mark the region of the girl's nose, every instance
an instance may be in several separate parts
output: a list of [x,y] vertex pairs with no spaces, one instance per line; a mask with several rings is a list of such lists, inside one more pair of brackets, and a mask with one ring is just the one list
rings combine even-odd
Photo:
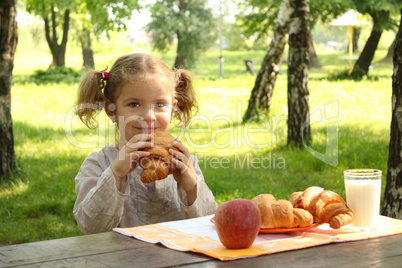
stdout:
[[155,113],[155,109],[154,109],[153,105],[150,105],[150,106],[144,109],[144,111],[143,116],[142,116],[145,121],[150,121],[148,122],[155,121],[156,121]]

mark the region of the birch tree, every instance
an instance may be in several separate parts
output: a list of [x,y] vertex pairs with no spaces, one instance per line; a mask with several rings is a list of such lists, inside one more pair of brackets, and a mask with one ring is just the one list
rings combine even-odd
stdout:
[[289,39],[288,77],[288,91],[287,95],[288,101],[288,128],[287,145],[293,144],[302,148],[303,143],[310,143],[311,137],[309,119],[309,91],[308,87],[309,71],[309,37],[310,33],[309,24],[309,7],[308,0],[290,0],[290,5],[293,11],[290,18]]
[[395,41],[393,61],[394,69],[392,80],[392,110],[391,133],[389,148],[389,153],[388,168],[384,198],[382,214],[390,217],[402,219],[402,8],[400,11],[401,19],[398,32]]
[[[247,0],[247,4],[240,6],[241,14],[237,17],[241,23],[246,35],[257,35],[257,38],[267,38],[271,31],[271,25],[275,25],[272,40],[267,50],[267,53],[264,59],[249,100],[248,108],[243,118],[244,121],[268,112],[271,104],[271,100],[276,77],[281,65],[282,55],[278,56],[279,52],[283,53],[283,49],[287,41],[289,26],[284,23],[285,20],[289,21],[290,12],[292,12],[289,6],[289,0],[283,0],[280,5],[278,10],[279,1],[273,1]],[[309,14],[309,26],[312,27],[318,21],[325,23],[336,17],[352,5],[350,0],[339,1],[333,0],[314,0],[309,7],[309,11],[311,7]],[[309,67],[318,65],[318,61],[311,36],[310,31],[308,31],[310,60]],[[277,69],[277,71],[270,71],[270,69]],[[253,7],[251,12],[249,6]]]
[[273,90],[276,80],[277,75],[280,69],[282,62],[282,57],[285,45],[287,44],[290,21],[290,14],[292,13],[292,9],[290,6],[289,0],[283,0],[280,7],[273,37],[263,61],[250,96],[248,107],[243,119],[245,121],[261,114],[267,113],[270,106]]

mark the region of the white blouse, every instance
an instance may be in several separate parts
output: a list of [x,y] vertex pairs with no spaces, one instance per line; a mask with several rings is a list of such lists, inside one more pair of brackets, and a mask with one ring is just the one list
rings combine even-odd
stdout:
[[197,198],[192,205],[188,207],[186,193],[177,183],[171,174],[165,179],[146,184],[141,181],[140,177],[142,170],[139,166],[127,175],[128,179],[122,186],[122,193],[116,188],[115,179],[110,167],[119,152],[115,145],[104,147],[100,152],[92,153],[83,163],[75,179],[77,197],[73,211],[79,228],[85,234],[109,231],[116,227],[131,227],[162,222],[185,219],[209,215],[215,213],[217,206],[214,196],[206,184],[195,156],[191,155],[191,159],[197,176]]

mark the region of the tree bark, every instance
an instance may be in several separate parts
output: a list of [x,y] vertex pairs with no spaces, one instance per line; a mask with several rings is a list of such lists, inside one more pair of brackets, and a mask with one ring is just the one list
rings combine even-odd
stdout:
[[354,27],[353,35],[352,40],[352,45],[353,53],[357,53],[358,51],[358,40],[360,36],[361,30],[361,28],[359,27]]
[[92,47],[90,32],[87,28],[83,28],[81,31],[80,36],[80,41],[82,50],[83,58],[83,67],[87,69],[93,69],[95,65]]
[[314,42],[312,38],[311,33],[309,35],[309,54],[310,60],[309,67],[318,67],[320,66],[319,63],[316,51],[314,46]]
[[[65,10],[64,15],[63,30],[62,39],[60,44],[58,44],[57,35],[57,30],[56,15],[54,6],[52,4],[51,9],[51,25],[50,25],[48,17],[43,17],[45,26],[45,33],[47,42],[52,54],[53,59],[52,66],[63,67],[65,66],[65,59],[66,47],[68,39],[69,21],[70,20],[69,13],[70,11],[67,9]],[[45,10],[46,6],[43,6],[44,11]]]
[[184,43],[181,40],[181,36],[179,32],[177,32],[177,37],[178,43],[177,48],[176,57],[174,65],[174,68],[180,68],[184,69],[187,68],[188,64],[188,62],[185,53],[182,51],[184,50],[183,47]]
[[393,61],[394,69],[392,80],[392,110],[391,133],[389,148],[388,170],[384,198],[382,214],[390,217],[402,219],[402,8],[401,11],[401,19],[395,45]]
[[[184,44],[182,40],[181,41],[181,36],[179,32],[179,31],[176,32],[177,36],[177,50],[175,62],[174,64],[174,68],[186,68],[188,64],[188,63],[186,55],[184,48]],[[186,0],[180,0],[179,5],[179,16],[185,12],[186,10]]]
[[394,51],[396,43],[396,39],[393,40],[395,41],[393,41],[388,49],[388,50],[386,57],[381,61],[386,61],[391,60],[393,59]]
[[378,24],[379,19],[377,17],[380,15],[376,14],[371,14],[372,17],[374,22],[372,30],[363,50],[354,66],[353,70],[351,74],[352,76],[357,77],[361,77],[364,75],[368,74],[369,67],[373,58],[379,42],[382,34],[382,30]]
[[310,133],[309,114],[309,91],[308,87],[309,63],[309,37],[310,33],[309,24],[309,7],[308,0],[291,0],[290,4],[293,10],[289,32],[289,48],[288,71],[288,131],[287,144],[302,147],[304,143],[310,143],[311,137]]
[[16,4],[15,0],[2,0],[0,3],[0,179],[6,177],[15,167],[15,158],[13,133],[11,111],[11,89],[12,73],[14,65],[14,56],[18,40],[16,14]]
[[250,119],[255,116],[258,116],[262,113],[267,113],[271,105],[271,101],[273,90],[276,80],[277,75],[280,70],[284,48],[288,40],[288,36],[290,21],[290,15],[292,12],[290,5],[289,0],[282,0],[278,15],[278,18],[274,30],[274,34],[271,42],[268,48],[255,82],[254,88],[252,89],[247,110],[243,118],[243,122]]
[[94,62],[94,57],[92,48],[84,48],[82,49],[83,57],[83,67],[86,69],[93,69],[95,65]]

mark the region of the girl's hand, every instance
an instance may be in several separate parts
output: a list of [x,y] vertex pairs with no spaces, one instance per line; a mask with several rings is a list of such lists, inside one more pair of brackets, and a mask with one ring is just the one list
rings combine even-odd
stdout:
[[176,151],[172,149],[169,150],[170,154],[174,157],[172,160],[173,164],[176,165],[177,169],[173,175],[178,184],[187,192],[188,205],[193,204],[197,197],[197,177],[192,163],[190,158],[190,154],[186,146],[185,146],[177,139],[173,142],[173,146],[177,148],[180,151]]
[[111,166],[112,171],[115,177],[117,187],[120,192],[121,181],[126,178],[127,174],[133,170],[138,166],[138,160],[142,157],[146,157],[151,153],[143,151],[139,151],[139,149],[148,148],[153,147],[153,135],[147,134],[139,134],[134,136],[119,150],[119,154],[113,162]]

